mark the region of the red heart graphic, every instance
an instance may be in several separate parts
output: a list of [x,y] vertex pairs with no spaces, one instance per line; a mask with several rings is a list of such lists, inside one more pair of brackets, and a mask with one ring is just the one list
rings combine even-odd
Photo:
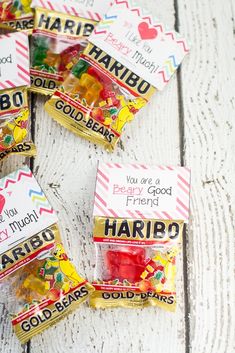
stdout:
[[157,37],[158,33],[157,29],[149,27],[148,23],[144,22],[141,22],[138,26],[138,30],[141,37],[141,39],[145,40],[149,39],[153,39]]
[[5,203],[5,197],[4,196],[0,194],[0,215],[2,213]]

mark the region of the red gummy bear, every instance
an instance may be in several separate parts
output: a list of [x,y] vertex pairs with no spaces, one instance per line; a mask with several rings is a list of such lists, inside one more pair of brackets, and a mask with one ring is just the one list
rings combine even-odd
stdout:
[[118,108],[120,105],[120,100],[116,98],[116,96],[115,92],[111,91],[111,87],[109,88],[105,88],[101,91],[100,96],[102,99],[108,101],[108,99],[111,99],[111,106],[114,106]]
[[141,279],[140,276],[144,270],[145,266],[145,262],[146,256],[145,249],[139,247],[133,246],[126,247],[122,246],[117,249],[113,250],[108,250],[106,254],[106,261],[108,269],[109,278],[105,280],[113,280],[118,279],[121,281],[126,280],[132,283],[138,282]]
[[81,45],[79,44],[75,44],[77,45],[71,46],[69,47],[64,50],[60,53],[61,61],[61,62],[58,69],[60,71],[65,71],[66,69],[66,65],[70,63],[74,57],[75,59],[76,55],[78,57],[79,52],[81,48]]

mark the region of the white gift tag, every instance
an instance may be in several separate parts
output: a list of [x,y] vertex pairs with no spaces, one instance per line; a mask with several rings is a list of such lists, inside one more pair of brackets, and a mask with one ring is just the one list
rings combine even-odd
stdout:
[[24,167],[0,180],[0,254],[1,254],[34,235],[58,221],[57,215],[52,208],[32,173],[28,167]]
[[188,221],[189,211],[190,175],[189,168],[179,167],[152,166],[133,164],[124,165],[115,163],[98,164],[94,208],[94,216],[116,217],[127,218],[134,218],[171,219]]
[[120,1],[116,0],[104,17],[96,27],[89,39],[92,43],[100,48],[129,69],[139,76],[144,79],[158,89],[162,89],[169,80],[181,62],[188,51],[186,41],[175,32],[165,30],[163,25],[160,22],[154,23],[151,16],[146,16],[142,17],[140,8],[132,8],[130,2],[126,1]]
[[23,86],[27,86],[30,84],[29,67],[29,54],[28,37],[26,33],[22,32],[22,33],[17,32],[9,34],[0,36],[0,90],[5,89]]

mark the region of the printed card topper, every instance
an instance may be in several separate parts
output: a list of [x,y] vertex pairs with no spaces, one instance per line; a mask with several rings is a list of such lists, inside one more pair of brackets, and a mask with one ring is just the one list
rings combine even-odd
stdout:
[[183,220],[187,223],[189,216],[190,173],[188,168],[182,167],[160,166],[151,166],[135,164],[130,164],[124,165],[115,163],[99,164],[97,170],[97,174],[94,207],[94,216],[129,218],[168,219]]
[[52,208],[28,166],[8,175],[0,180],[0,254],[1,254],[34,235],[58,221],[56,213]]
[[22,86],[30,86],[29,63],[29,52],[28,37],[26,33],[22,32],[13,33],[0,36],[0,90],[12,88]]
[[130,1],[115,0],[113,4],[102,20],[97,26],[89,39],[92,43],[107,53],[111,53],[111,56],[143,79],[144,79],[159,90],[163,89],[181,62],[188,51],[189,51],[185,40],[177,33],[173,31],[169,31],[165,30],[163,24],[159,22],[153,23],[152,17],[146,15],[142,16],[142,12],[140,8],[136,8],[131,7]]
[[96,21],[100,21],[103,16],[106,12],[111,4],[110,0],[66,0],[33,0],[31,5],[33,8],[38,7],[44,8],[55,11],[77,16],[84,18],[91,19]]

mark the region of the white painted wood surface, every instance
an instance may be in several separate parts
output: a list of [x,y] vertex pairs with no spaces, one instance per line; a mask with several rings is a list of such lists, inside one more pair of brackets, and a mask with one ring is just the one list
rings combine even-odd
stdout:
[[[175,315],[155,308],[140,310],[122,309],[95,311],[84,305],[60,323],[34,338],[27,346],[21,347],[12,333],[4,298],[0,297],[0,353],[45,353],[69,352],[94,353],[153,353],[157,352],[172,353],[234,353],[235,332],[234,271],[235,246],[234,242],[235,168],[235,103],[234,72],[235,68],[234,19],[233,0],[221,1],[149,0],[146,5],[165,23],[171,27],[175,25],[193,43],[190,55],[185,59],[180,73],[171,81],[163,92],[156,95],[149,106],[126,128],[120,147],[111,155],[90,143],[75,136],[58,125],[48,117],[43,108],[44,98],[34,97],[35,122],[31,125],[38,149],[38,155],[31,165],[36,176],[54,208],[59,211],[60,226],[65,244],[78,269],[91,280],[94,266],[94,248],[92,242],[92,223],[91,219],[96,165],[97,160],[125,162],[134,161],[158,164],[184,164],[192,168],[192,187],[191,220],[184,248],[178,262],[178,308]],[[27,160],[11,157],[1,166],[1,177],[14,170]],[[139,0],[145,7],[147,1]]]

